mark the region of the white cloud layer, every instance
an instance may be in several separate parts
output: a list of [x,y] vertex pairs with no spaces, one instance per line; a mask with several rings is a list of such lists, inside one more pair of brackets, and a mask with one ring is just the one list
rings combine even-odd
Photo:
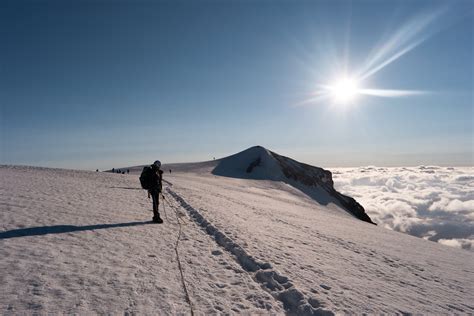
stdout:
[[474,251],[474,167],[462,167],[451,168],[431,166],[421,166],[419,167],[386,168],[374,167],[350,168],[340,168],[332,169],[335,188],[339,191],[355,198],[365,209],[374,222],[387,228],[406,233],[440,243],[445,245],[457,247]]

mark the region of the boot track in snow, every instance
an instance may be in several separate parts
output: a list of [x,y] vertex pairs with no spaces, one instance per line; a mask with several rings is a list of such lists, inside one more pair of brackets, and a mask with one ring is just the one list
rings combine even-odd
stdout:
[[179,195],[168,187],[166,190],[188,213],[191,219],[210,235],[216,242],[220,246],[235,257],[240,266],[251,275],[253,280],[261,285],[262,288],[269,293],[276,299],[282,302],[284,307],[288,314],[307,315],[334,315],[334,313],[322,308],[320,301],[313,297],[307,297],[299,290],[294,285],[286,276],[282,275],[274,269],[270,263],[258,261],[250,255],[239,245],[204,218],[198,211],[189,204]]

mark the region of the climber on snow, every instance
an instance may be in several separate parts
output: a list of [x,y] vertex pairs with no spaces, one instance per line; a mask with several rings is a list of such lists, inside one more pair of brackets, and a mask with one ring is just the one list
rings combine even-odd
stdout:
[[163,172],[160,168],[162,163],[157,159],[152,165],[144,167],[142,172],[140,176],[140,181],[142,188],[147,190],[149,199],[151,195],[153,203],[153,222],[158,223],[163,223],[159,213],[159,195],[162,190],[162,178]]

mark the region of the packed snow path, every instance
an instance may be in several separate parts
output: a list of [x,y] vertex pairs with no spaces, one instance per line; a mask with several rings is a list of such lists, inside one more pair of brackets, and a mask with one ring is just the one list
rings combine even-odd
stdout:
[[[0,170],[0,305],[0,314],[57,314],[70,313],[133,314],[190,314],[174,250],[179,228],[175,213],[181,219],[183,231],[179,243],[179,252],[186,284],[196,314],[234,313],[239,314],[284,314],[305,307],[308,312],[327,311],[338,313],[378,313],[468,314],[474,312],[472,301],[474,279],[473,254],[388,230],[358,221],[333,205],[322,206],[295,189],[280,183],[219,177],[208,173],[176,172],[164,175],[172,184],[173,196],[165,190],[165,196],[170,204],[162,203],[160,210],[165,221],[162,225],[151,224],[151,203],[140,189],[137,176],[53,169],[2,166]],[[288,292],[289,303],[282,294]]]
[[320,303],[315,297],[305,298],[303,293],[294,287],[290,280],[273,269],[270,263],[266,262],[258,262],[243,249],[231,239],[210,223],[195,209],[191,206],[180,196],[168,188],[167,191],[188,211],[190,215],[208,234],[214,238],[217,243],[227,251],[234,255],[239,263],[245,271],[252,274],[253,278],[256,282],[261,283],[263,288],[283,303],[286,310],[292,314],[305,315],[334,315],[331,312],[320,308]]

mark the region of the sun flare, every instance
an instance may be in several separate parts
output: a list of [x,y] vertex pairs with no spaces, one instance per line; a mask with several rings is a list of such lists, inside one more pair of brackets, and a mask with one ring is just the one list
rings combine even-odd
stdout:
[[359,88],[356,80],[348,78],[343,78],[334,84],[330,86],[331,93],[335,101],[339,103],[347,103],[353,101],[356,97],[358,93]]

